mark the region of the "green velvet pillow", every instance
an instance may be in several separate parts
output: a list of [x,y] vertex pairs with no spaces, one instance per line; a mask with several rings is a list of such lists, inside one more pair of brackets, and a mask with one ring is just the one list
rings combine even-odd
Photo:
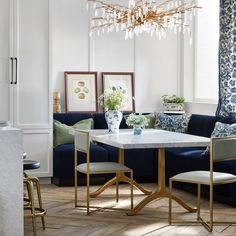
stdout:
[[[154,128],[155,124],[155,119],[156,121],[155,114],[146,114],[148,115],[144,115],[148,120],[149,121],[148,126],[144,127],[147,128]],[[126,122],[126,118],[127,119],[129,115],[125,115],[124,118]],[[129,128],[133,128],[131,125]]]
[[85,119],[78,122],[72,126],[69,126],[60,122],[56,120],[53,120],[53,146],[55,147],[62,144],[69,144],[74,142],[74,137],[71,133],[70,135],[70,131],[72,131],[75,129],[89,130],[89,129],[93,128],[93,119],[91,118],[87,118],[89,119]]
[[155,124],[155,121],[156,119],[154,114],[149,114],[144,116],[147,118],[148,118],[149,121],[148,126],[144,127],[147,128],[154,128]]

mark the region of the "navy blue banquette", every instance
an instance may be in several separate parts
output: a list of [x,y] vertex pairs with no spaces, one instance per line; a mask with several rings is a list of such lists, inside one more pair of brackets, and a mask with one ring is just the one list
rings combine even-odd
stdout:
[[[168,178],[180,172],[195,170],[209,170],[209,155],[203,155],[205,148],[201,147],[195,147],[193,148],[172,148],[166,150],[166,176],[168,184]],[[138,182],[142,183],[147,182],[157,182],[157,149],[134,149],[132,150],[125,150],[125,164],[134,170],[134,179]],[[63,144],[53,148],[53,183],[59,186],[64,186],[73,185],[74,181],[74,173],[73,169],[74,161],[74,149],[73,144]],[[230,124],[236,123],[236,119],[229,117],[225,118],[221,117],[192,114],[188,126],[188,133],[199,136],[210,137],[215,125],[217,121]],[[67,125],[72,125],[81,120],[89,118],[93,118],[94,122],[94,129],[107,129],[104,113],[87,114],[77,113],[58,113],[54,115],[54,119],[59,121]],[[92,143],[90,148],[91,156],[91,161],[117,161],[118,157],[118,149],[104,144],[98,144]],[[214,199],[220,201],[236,206],[236,184],[227,184],[229,185],[218,186],[214,187]],[[226,161],[228,162],[217,163],[214,170],[223,172],[225,171],[236,175],[236,161]],[[91,181],[92,184],[102,184],[112,176],[106,175],[98,175],[96,176],[92,176]],[[189,191],[195,191],[195,187],[188,184],[180,184],[176,187]],[[85,177],[79,174],[78,179],[79,184],[85,184]],[[81,154],[78,159],[78,163],[85,162],[85,156]],[[128,128],[123,119],[119,128],[124,129]],[[203,194],[208,195],[208,188],[206,187]]]

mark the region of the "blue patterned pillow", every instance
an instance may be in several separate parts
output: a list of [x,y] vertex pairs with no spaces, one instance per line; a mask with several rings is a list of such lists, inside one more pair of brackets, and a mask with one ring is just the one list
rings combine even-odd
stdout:
[[155,127],[157,129],[161,129],[174,132],[186,133],[187,131],[188,124],[191,116],[190,114],[176,115],[170,115],[162,113],[155,113],[156,118]]
[[[215,127],[211,135],[211,138],[218,137],[219,137],[236,136],[236,124],[227,124],[219,122],[216,122]],[[210,153],[210,148],[209,145],[203,153],[203,155],[206,155]]]

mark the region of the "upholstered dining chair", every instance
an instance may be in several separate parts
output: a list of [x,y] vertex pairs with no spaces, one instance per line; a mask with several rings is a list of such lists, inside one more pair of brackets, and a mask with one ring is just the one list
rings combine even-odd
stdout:
[[[216,185],[228,184],[236,182],[236,176],[232,174],[220,172],[213,172],[213,163],[218,162],[236,159],[236,137],[225,137],[223,138],[212,138],[210,146],[210,171],[193,171],[181,173],[174,176],[170,178],[169,183],[170,192],[169,203],[169,224],[173,224],[172,217],[172,188],[173,182],[181,182],[197,184],[197,219],[210,233],[213,229],[213,223],[224,224],[235,224],[236,222],[221,222],[213,220],[213,186]],[[208,185],[210,189],[209,194],[209,221],[206,221],[201,217],[200,212],[201,187],[201,186],[202,185]],[[181,223],[185,223],[182,220]],[[180,221],[177,222],[180,223]]]
[[[78,190],[77,173],[80,172],[86,174],[87,190],[86,194],[87,196],[87,203],[85,207],[87,208],[87,215],[89,215],[90,211],[90,175],[95,174],[109,174],[113,173],[117,174],[122,173],[129,173],[130,175],[131,181],[133,181],[133,170],[124,165],[114,162],[90,162],[90,144],[89,131],[80,130],[76,130],[75,134],[74,149],[74,168],[75,174],[74,172],[75,180],[75,207],[82,207],[76,203],[78,203]],[[78,152],[87,154],[86,155],[86,163],[78,164],[80,165],[77,164]],[[130,195],[131,193],[131,211],[133,208],[133,186],[131,183]],[[116,200],[118,203],[118,183],[116,183]]]

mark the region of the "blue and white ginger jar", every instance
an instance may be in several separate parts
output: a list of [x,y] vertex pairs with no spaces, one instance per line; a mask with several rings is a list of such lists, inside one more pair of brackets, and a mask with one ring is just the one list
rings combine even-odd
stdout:
[[105,117],[108,127],[109,134],[110,133],[119,133],[119,127],[122,120],[123,115],[122,114],[120,111],[116,110],[109,110],[105,112]]

